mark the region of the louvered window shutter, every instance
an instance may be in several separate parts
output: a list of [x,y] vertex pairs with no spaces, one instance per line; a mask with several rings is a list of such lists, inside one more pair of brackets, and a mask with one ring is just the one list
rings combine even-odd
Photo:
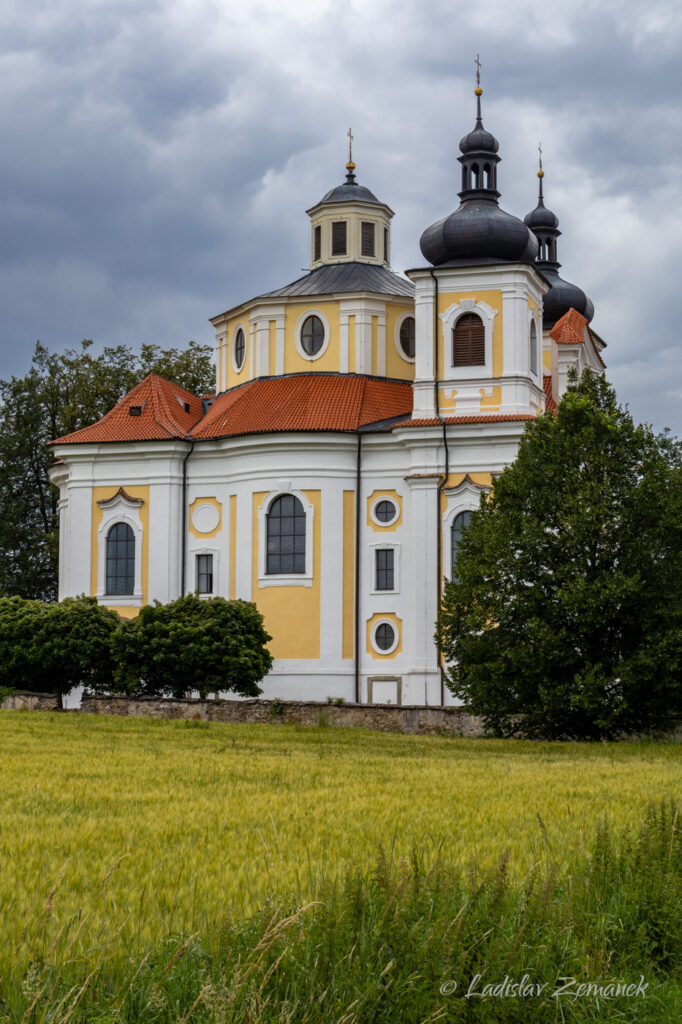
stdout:
[[453,330],[453,358],[452,363],[453,367],[481,365],[485,365],[485,330],[482,320],[475,314],[467,313],[459,318]]
[[345,221],[332,222],[332,256],[345,255],[347,251],[347,225]]
[[362,222],[361,227],[361,255],[367,257],[375,257],[375,227],[374,223],[368,222]]
[[314,230],[314,260],[318,262],[321,258],[321,226],[316,226]]

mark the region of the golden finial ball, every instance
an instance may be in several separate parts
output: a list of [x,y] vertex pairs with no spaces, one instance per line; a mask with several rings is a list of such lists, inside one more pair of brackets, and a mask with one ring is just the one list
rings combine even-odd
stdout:
[[537,175],[539,178],[543,178],[544,176],[544,171],[540,169],[537,173]]
[[355,166],[357,166],[353,163],[355,162],[349,161],[346,165],[347,170],[351,171],[355,170]]
[[475,95],[478,96],[482,95],[483,90],[482,89],[481,87],[476,87],[475,90]]

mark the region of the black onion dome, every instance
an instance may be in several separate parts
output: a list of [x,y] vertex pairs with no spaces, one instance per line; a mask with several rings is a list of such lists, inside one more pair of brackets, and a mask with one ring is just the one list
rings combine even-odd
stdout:
[[545,207],[541,196],[535,209],[525,216],[524,223],[532,230],[537,230],[554,229],[558,228],[559,222],[558,217],[550,210]]
[[543,327],[550,330],[557,321],[572,308],[584,316],[589,323],[594,317],[594,306],[583,290],[576,285],[566,281],[560,276],[556,267],[550,266],[539,260],[537,266],[550,284],[550,289],[543,297]]
[[423,255],[431,264],[438,266],[448,263],[464,263],[472,261],[499,262],[534,262],[539,248],[536,238],[521,220],[499,208],[496,201],[484,199],[470,199],[463,202],[456,211],[427,228],[421,236],[420,245]]
[[370,203],[378,205],[382,205],[375,195],[367,188],[358,184],[355,180],[355,175],[350,168],[346,176],[346,181],[327,192],[317,205],[350,201]]
[[461,139],[459,146],[462,154],[467,154],[473,152],[484,152],[497,153],[499,149],[499,142],[492,134],[485,129],[480,121],[477,121],[476,127]]

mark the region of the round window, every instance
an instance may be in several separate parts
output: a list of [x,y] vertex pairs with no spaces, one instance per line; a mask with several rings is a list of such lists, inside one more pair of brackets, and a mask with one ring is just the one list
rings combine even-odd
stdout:
[[374,638],[375,645],[378,650],[386,652],[391,650],[395,644],[395,631],[393,626],[386,622],[382,622],[376,627]]
[[239,328],[234,339],[234,362],[237,369],[239,372],[241,370],[244,364],[245,354],[245,336],[242,328]]
[[310,315],[304,321],[301,328],[301,347],[308,356],[316,356],[322,348],[325,337],[325,333],[323,324],[320,318],[315,315]]
[[399,335],[400,347],[405,357],[409,359],[414,359],[415,355],[415,317],[408,316],[403,321],[400,327]]
[[377,521],[381,523],[388,524],[394,521],[397,515],[397,509],[395,504],[391,501],[387,499],[382,499],[374,506],[374,515]]

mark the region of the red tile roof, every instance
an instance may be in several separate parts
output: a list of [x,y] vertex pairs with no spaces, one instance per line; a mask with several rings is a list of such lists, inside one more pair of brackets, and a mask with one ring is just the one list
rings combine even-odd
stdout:
[[[365,425],[401,416],[410,416],[412,409],[412,388],[410,383],[362,376],[313,373],[250,381],[218,396],[202,419],[201,400],[184,389],[154,375],[148,376],[97,423],[60,438],[52,443],[65,444],[181,439],[203,440],[250,434],[290,431],[354,431]],[[131,415],[131,407],[141,408],[141,414]]]
[[260,433],[291,431],[354,431],[364,425],[412,413],[412,387],[410,383],[361,376],[312,373],[256,380],[219,395],[200,424],[191,433],[195,439],[206,439]]
[[[201,400],[183,388],[170,382],[159,376],[150,374],[97,423],[57,439],[54,443],[64,444],[181,439],[186,438],[192,427],[201,419],[202,409]],[[140,414],[131,414],[131,408],[140,408]]]
[[546,412],[556,412],[557,408],[557,404],[553,396],[552,387],[552,375],[545,375],[543,378],[543,389],[546,396],[545,409]]
[[588,324],[587,319],[576,310],[571,308],[558,320],[550,332],[550,337],[560,344],[582,344],[585,339],[584,331]]
[[[535,419],[535,415],[531,414],[490,414],[486,415],[452,416],[443,417],[444,422],[449,425],[500,422],[518,422]],[[442,420],[434,418],[423,418],[410,420],[396,425],[393,429],[401,429],[405,427],[415,427],[432,426],[441,424]]]

